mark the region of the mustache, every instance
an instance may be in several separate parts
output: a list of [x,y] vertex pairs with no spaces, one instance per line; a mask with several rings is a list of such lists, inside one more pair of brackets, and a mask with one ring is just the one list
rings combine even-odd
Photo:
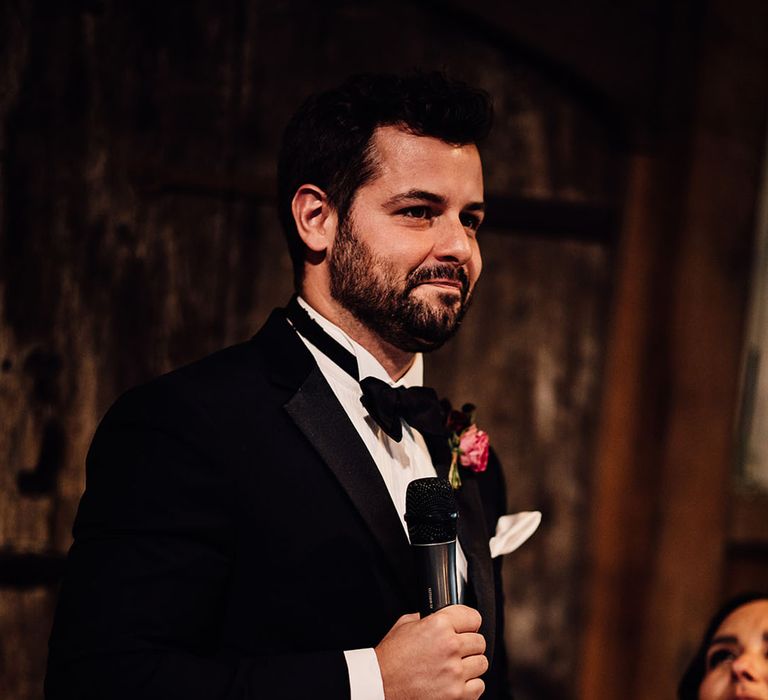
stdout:
[[417,286],[435,279],[445,279],[453,281],[458,281],[461,285],[462,298],[467,296],[469,289],[469,279],[467,274],[463,267],[458,267],[453,265],[445,264],[424,268],[420,268],[409,274],[406,283],[406,294]]

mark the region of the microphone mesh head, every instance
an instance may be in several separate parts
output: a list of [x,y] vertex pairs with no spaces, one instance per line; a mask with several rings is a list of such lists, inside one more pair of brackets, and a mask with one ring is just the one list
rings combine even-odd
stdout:
[[411,544],[423,545],[447,542],[455,539],[457,530],[458,508],[453,491],[448,480],[436,477],[429,477],[412,481],[408,485],[406,493],[406,512],[405,516]]

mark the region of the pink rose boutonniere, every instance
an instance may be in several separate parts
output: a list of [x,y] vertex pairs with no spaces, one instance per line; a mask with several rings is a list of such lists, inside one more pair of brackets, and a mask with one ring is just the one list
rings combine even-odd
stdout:
[[471,404],[464,404],[460,411],[454,410],[448,410],[447,425],[449,436],[448,440],[452,455],[449,473],[449,480],[453,489],[458,489],[461,485],[461,479],[459,471],[459,465],[476,472],[483,472],[487,468],[489,452],[489,438],[486,432],[477,428],[475,421],[475,406]]

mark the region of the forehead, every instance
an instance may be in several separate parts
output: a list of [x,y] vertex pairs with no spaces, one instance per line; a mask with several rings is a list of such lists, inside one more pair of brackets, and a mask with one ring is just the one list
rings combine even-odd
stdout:
[[394,126],[376,128],[372,141],[378,172],[372,183],[395,190],[418,189],[443,194],[453,194],[466,197],[470,201],[481,201],[483,189],[481,160],[476,144],[453,145],[431,136],[417,136]]
[[728,615],[718,628],[714,636],[729,635],[743,637],[752,634],[757,634],[761,635],[768,630],[768,600],[758,600],[741,606]]

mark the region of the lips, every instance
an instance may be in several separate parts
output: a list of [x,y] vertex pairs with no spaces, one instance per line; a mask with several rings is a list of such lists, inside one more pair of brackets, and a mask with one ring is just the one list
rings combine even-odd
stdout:
[[441,265],[430,268],[421,269],[413,273],[408,281],[407,292],[419,286],[428,285],[432,285],[446,291],[458,291],[461,295],[466,295],[469,289],[469,278],[464,268],[445,265]]
[[459,280],[435,279],[423,282],[418,286],[427,285],[432,285],[441,287],[453,289],[460,292],[463,286]]

